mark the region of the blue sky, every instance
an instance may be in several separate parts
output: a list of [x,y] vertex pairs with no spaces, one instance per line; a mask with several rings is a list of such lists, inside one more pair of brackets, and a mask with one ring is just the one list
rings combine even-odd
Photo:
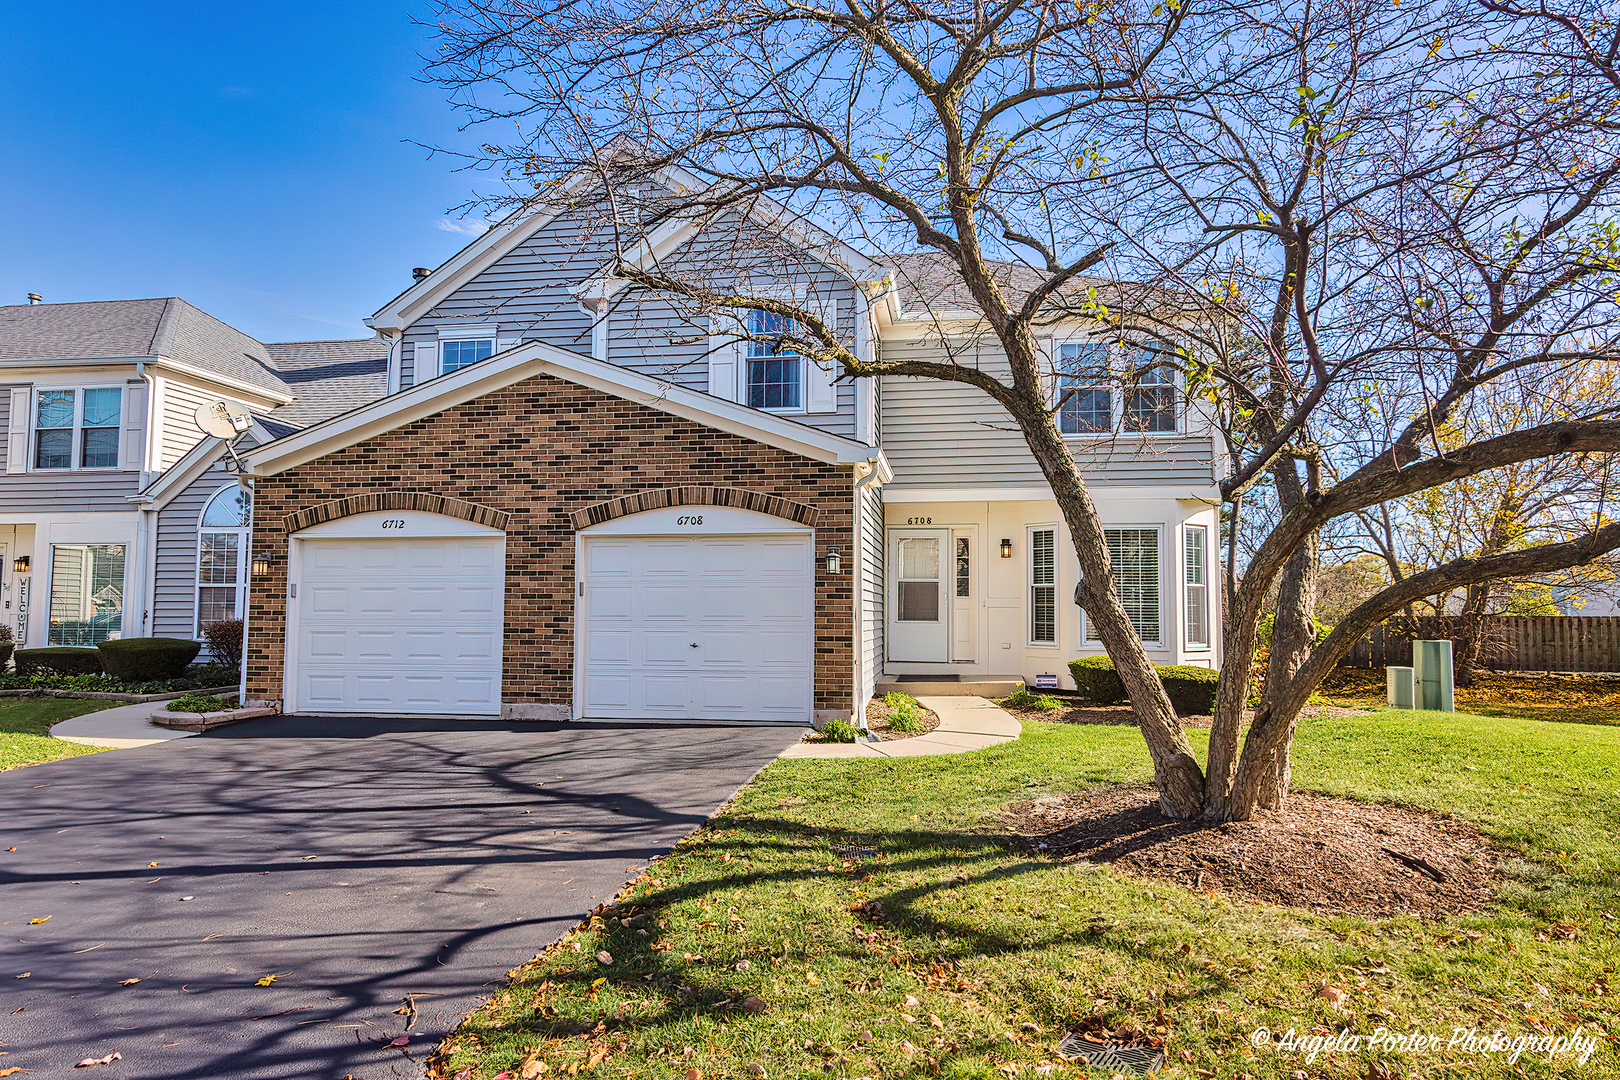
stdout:
[[325,3],[32,3],[8,8],[6,62],[0,69],[0,304],[22,303],[30,290],[53,302],[177,295],[263,341],[367,336],[361,320],[409,283],[412,265],[434,266],[467,242],[471,224],[446,212],[488,181],[414,145],[468,145],[440,91],[417,80],[432,34],[410,22],[410,13],[426,14],[426,3],[329,0]]

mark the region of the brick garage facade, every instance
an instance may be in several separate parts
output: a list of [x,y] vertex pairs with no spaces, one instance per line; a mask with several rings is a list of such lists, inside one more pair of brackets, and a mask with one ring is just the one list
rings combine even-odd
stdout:
[[[572,703],[576,515],[600,504],[673,488],[738,489],[772,497],[757,504],[780,507],[778,499],[813,508],[816,533],[815,710],[850,710],[853,678],[852,472],[850,466],[826,464],[542,374],[256,482],[252,551],[272,554],[269,573],[255,576],[250,599],[245,660],[249,698],[279,701],[283,696],[289,516],[293,527],[320,517],[313,509],[347,498],[357,507],[378,508],[381,493],[413,493],[457,501],[507,515],[503,696],[505,704],[568,706]],[[844,573],[827,575],[824,554],[833,545],[846,554]]]

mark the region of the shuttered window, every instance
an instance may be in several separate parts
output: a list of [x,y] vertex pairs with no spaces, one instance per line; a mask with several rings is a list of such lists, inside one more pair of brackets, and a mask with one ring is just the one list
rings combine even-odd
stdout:
[[[1156,528],[1105,529],[1115,583],[1131,625],[1144,643],[1158,644],[1161,640],[1159,556],[1158,532]],[[1100,640],[1088,622],[1087,640]]]
[[1030,564],[1030,643],[1035,644],[1056,644],[1055,589],[1055,530],[1050,528],[1030,529],[1029,536]]
[[1207,529],[1202,526],[1187,526],[1185,530],[1184,555],[1185,566],[1187,643],[1189,647],[1207,647],[1210,641],[1209,626],[1207,545]]

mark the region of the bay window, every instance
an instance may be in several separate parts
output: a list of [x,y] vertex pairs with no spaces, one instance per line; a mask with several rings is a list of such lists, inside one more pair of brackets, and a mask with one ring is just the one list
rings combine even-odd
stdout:
[[121,637],[125,558],[125,545],[70,544],[52,546],[47,645],[92,646]]
[[[1159,530],[1155,527],[1139,528],[1108,528],[1104,530],[1115,584],[1131,625],[1141,640],[1148,644],[1160,644],[1161,638],[1159,557]],[[1100,640],[1088,621],[1086,637],[1090,641]]]

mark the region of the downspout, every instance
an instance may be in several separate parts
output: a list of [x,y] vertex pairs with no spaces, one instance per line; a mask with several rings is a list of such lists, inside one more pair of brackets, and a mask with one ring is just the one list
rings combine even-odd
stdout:
[[[155,605],[156,552],[154,512],[146,501],[138,506],[137,531],[137,547],[140,554],[139,564],[143,577],[141,588],[142,610],[140,636],[150,636],[153,625],[152,619]],[[143,406],[145,410],[139,479],[139,489],[143,494],[152,481],[152,471],[149,467],[155,458],[154,443],[157,428],[156,405],[157,386],[144,361],[136,364],[136,376],[146,385],[147,394]]]
[[248,549],[246,563],[244,598],[242,614],[242,638],[237,707],[247,707],[248,630],[253,590],[253,566],[256,550],[256,532],[254,527],[257,509],[252,477],[241,473],[237,478],[239,485],[248,495]]
[[853,531],[851,549],[852,598],[855,617],[852,621],[855,661],[855,679],[852,715],[859,730],[869,734],[867,715],[868,702],[867,677],[868,660],[864,651],[866,619],[864,604],[865,568],[864,496],[875,480],[881,487],[881,471],[874,461],[855,463],[854,470],[856,478],[853,488]]

